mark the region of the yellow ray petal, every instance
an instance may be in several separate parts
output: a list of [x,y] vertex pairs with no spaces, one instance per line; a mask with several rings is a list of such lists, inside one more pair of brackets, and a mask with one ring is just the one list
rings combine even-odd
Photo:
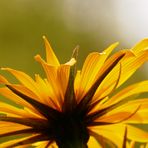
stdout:
[[122,108],[126,108],[123,106],[127,105],[130,110],[132,110],[136,105],[140,104],[140,108],[135,115],[134,115],[129,119],[125,122],[128,123],[135,123],[140,124],[138,123],[143,123],[145,124],[146,123],[147,125],[148,121],[148,98],[141,98],[141,99],[130,101],[130,102],[122,106]]
[[[78,70],[75,77],[74,84],[74,89],[76,97],[78,96],[79,92],[78,88],[80,84],[81,76],[81,72],[82,71]],[[80,100],[78,100],[80,98],[77,98],[77,99],[79,103]]]
[[19,105],[22,105],[22,107],[25,106],[32,109],[31,105],[30,105],[25,101],[21,98],[16,95],[6,87],[2,87],[4,88],[0,88],[0,94],[1,94],[7,98],[8,98],[14,102]]
[[70,66],[73,66],[75,63],[76,62],[74,58],[73,58],[68,62],[59,66],[56,67],[48,65],[38,54],[35,58],[37,61],[41,63],[47,76],[49,85],[51,86],[52,90],[55,93],[52,93],[56,96],[53,97],[56,102],[58,102],[55,104],[58,104],[59,108],[60,108],[64,99],[64,97],[67,86],[69,78]]
[[129,125],[127,125],[128,133],[128,135],[127,135],[130,140],[133,140],[139,142],[148,142],[148,132],[142,130],[133,126]]
[[101,148],[101,146],[93,136],[90,136],[88,143],[88,147],[91,148]]
[[96,74],[97,72],[98,74],[98,66],[100,66],[98,61],[99,61],[101,54],[97,53],[93,53],[89,54],[85,61],[84,65],[82,69],[80,79],[80,83],[77,89],[77,91],[80,93],[76,94],[79,96],[77,96],[78,98],[82,98],[91,86],[95,78]]
[[106,77],[103,81],[99,86],[95,93],[95,95],[93,97],[93,101],[97,100],[101,100],[100,99],[105,97],[112,93],[116,88],[119,82],[121,75],[121,71],[122,67],[121,64],[119,64],[116,66],[114,67],[118,67],[119,70],[117,75],[116,76],[115,74],[113,79],[115,80],[110,81],[110,83],[105,80],[109,77],[107,75]]
[[145,39],[141,41],[132,48],[132,51],[136,54],[142,51],[143,50],[148,49],[148,39]]
[[113,142],[116,146],[120,148],[121,147],[122,147],[124,135],[125,129],[125,125],[119,124],[115,124],[113,125],[100,126],[96,127],[90,127],[90,130],[108,139]]
[[49,96],[53,96],[53,92],[51,88],[49,87],[48,86],[50,85],[47,86],[45,82],[40,76],[41,75],[36,74],[35,76],[36,84],[39,90],[40,95],[44,100],[47,104],[47,100],[49,100]]
[[32,146],[35,146],[37,148],[42,148],[46,147],[49,142],[50,141],[44,141],[40,142],[37,142],[32,144]]
[[28,103],[24,100],[15,94],[10,90],[6,87],[2,87],[4,88],[0,88],[0,94],[1,94],[7,98],[8,98],[14,102],[15,103],[19,105],[22,105],[22,107],[26,107],[33,111],[37,116],[41,114]]
[[75,88],[77,92],[77,98],[82,98],[88,90],[92,85],[96,79],[97,77],[97,75],[99,71],[103,65],[105,61],[114,48],[118,45],[118,43],[114,43],[101,53],[95,52],[92,53],[88,55],[84,63],[81,73],[80,79],[80,83],[77,87],[77,85],[74,86],[76,86]]
[[[98,120],[100,120],[106,122],[113,122],[117,120],[121,120],[125,118],[126,120],[122,121],[125,123],[139,123],[137,124],[144,123],[148,123],[148,98],[146,99],[141,99],[127,102],[127,103],[116,108],[111,111],[105,115],[99,118]],[[139,105],[139,109],[134,113],[134,111]],[[128,116],[131,117],[126,119],[126,115],[128,118]],[[131,114],[132,116],[129,115]]]
[[[95,120],[97,121],[109,123],[115,123],[126,122],[129,118],[129,121],[131,117],[135,115],[137,115],[137,113],[140,109],[140,105],[138,104],[137,106],[137,104],[134,106],[132,106],[132,110],[130,107],[126,106],[124,107],[126,108],[117,109],[119,108],[112,110],[114,111],[111,111],[107,113],[103,116]],[[140,120],[142,123],[142,119],[140,117],[141,116],[137,117],[137,118],[140,124]]]
[[58,60],[51,47],[46,37],[44,35],[43,38],[45,43],[46,51],[46,55],[47,63],[50,65],[55,66],[59,66],[60,65]]
[[148,60],[147,56],[148,58],[148,50],[147,50],[140,52],[137,56],[129,58],[121,62],[122,66],[123,64],[122,68],[121,73],[122,71],[120,80],[118,86],[118,87],[124,83],[138,68],[142,66],[142,64],[143,64]]
[[[119,74],[121,75],[120,72],[121,74],[120,70],[121,72],[121,68],[118,67],[122,67],[121,66],[120,62],[124,60],[122,59],[133,56],[133,53],[131,51],[125,50],[121,50],[123,51],[118,52],[109,58],[104,64],[97,75],[98,79],[99,77],[103,79],[101,79],[101,83],[98,87],[95,94],[97,94],[93,97],[96,98],[95,96],[100,96],[100,94],[99,94],[101,90],[101,89],[107,90],[105,87],[105,89],[102,87],[102,83],[108,87],[106,88],[110,88],[110,86],[112,83],[115,83],[115,85],[113,84],[113,88],[116,85],[116,81],[118,80]],[[116,74],[118,76],[113,75],[115,76],[111,76],[114,77],[109,79],[111,79],[111,83],[104,83],[105,80],[112,71],[114,71],[115,68],[119,69],[118,70]],[[110,91],[113,91],[111,90],[113,89],[112,87]],[[105,96],[101,96],[101,98],[103,97]],[[101,77],[104,76],[103,78]],[[112,80],[113,78],[113,82]]]
[[44,101],[42,102],[49,105],[49,106],[54,108],[58,110],[56,102],[57,103],[56,99],[55,101],[55,95],[52,88],[51,89],[51,84],[50,86],[46,79],[44,81],[39,75],[35,75],[36,83],[37,86],[39,90],[40,98],[40,99]]
[[0,121],[0,134],[4,134],[10,132],[21,130],[26,129],[30,129],[30,127],[23,125],[15,123],[10,122]]
[[[117,88],[123,84],[139,67],[145,62],[147,61],[148,54],[148,50],[142,52],[136,56],[132,56],[126,57],[121,60],[121,71],[120,78],[118,83]],[[110,93],[112,90],[115,84],[119,74],[120,70],[118,64],[106,77],[99,87],[98,88],[97,93],[96,91],[96,96],[98,96],[102,97]],[[103,92],[101,91],[104,90]]]
[[[33,92],[27,88],[21,85],[15,85],[11,84],[13,85],[8,85],[10,86],[16,90],[17,90],[21,93],[26,95],[28,97],[38,101],[38,102],[42,102],[40,103],[46,104],[46,103],[42,97],[43,96],[39,96],[39,97],[35,94],[33,93],[35,92]],[[48,103],[47,105],[49,105]]]
[[2,70],[6,70],[10,72],[12,74],[26,87],[32,91],[37,95],[40,95],[38,93],[38,89],[36,85],[34,80],[29,76],[23,72],[21,71],[16,70],[9,68],[2,68]]
[[6,116],[12,115],[10,116],[24,117],[28,117],[27,113],[22,109],[17,108],[11,105],[1,102],[0,103],[0,113],[4,113],[8,115]]
[[59,89],[60,92],[63,100],[64,100],[64,96],[66,91],[69,79],[70,66],[68,65],[62,65],[58,68],[57,75],[57,80],[59,83],[60,88]]
[[125,88],[119,92],[111,98],[106,102],[105,106],[109,106],[110,105],[118,102],[122,100],[135,94],[143,93],[144,92],[148,92],[148,81],[143,81],[138,83],[137,83],[129,86]]
[[[57,80],[57,71],[58,67],[51,66],[46,63],[40,56],[41,55],[37,55],[36,57],[35,55],[35,59],[40,63],[41,63],[42,67],[43,67],[47,77],[48,81],[49,84],[47,85],[51,85],[50,86],[54,92],[55,96],[60,96],[59,95],[59,91],[58,93],[59,88]],[[58,97],[54,97],[56,98]]]
[[[15,139],[7,142],[4,142],[0,144],[1,147],[3,148],[7,148],[8,147],[10,148],[10,146],[18,142],[22,141],[22,140],[25,140],[29,138],[31,138],[34,137],[35,135],[28,136],[24,138],[24,137],[23,138]],[[22,145],[21,146],[18,146],[16,148],[24,148],[25,145],[22,146]],[[37,134],[36,134],[37,135]]]

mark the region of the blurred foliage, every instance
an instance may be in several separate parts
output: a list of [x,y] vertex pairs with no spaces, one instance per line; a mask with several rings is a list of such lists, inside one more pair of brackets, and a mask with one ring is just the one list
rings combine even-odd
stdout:
[[[71,16],[67,14],[65,5],[67,1],[67,3],[73,5],[72,1],[62,0],[64,1],[54,0],[46,0],[42,1],[36,0],[12,0],[10,1],[6,0],[4,1],[0,1],[0,67],[10,67],[22,70],[32,75],[39,72],[39,67],[34,60],[33,56],[40,52],[44,56],[44,44],[42,38],[43,35],[46,35],[52,46],[55,52],[59,58],[62,63],[66,62],[70,58],[72,51],[76,45],[80,45],[79,56],[79,67],[81,66],[87,54],[91,51],[101,51],[112,43],[116,41],[121,41],[115,36],[116,30],[116,25],[113,25],[113,22],[108,23],[108,20],[105,20],[106,17],[104,17],[101,10],[108,8],[108,11],[103,11],[105,16],[107,16],[112,12],[114,8],[110,7],[111,3],[112,2],[108,3],[100,1],[102,5],[98,5],[98,13],[100,13],[97,19],[99,23],[97,31],[92,29],[87,31],[82,28],[86,27],[79,24],[80,18],[75,16],[75,20],[72,20],[73,26],[80,26],[77,31],[71,27],[67,27],[68,25],[65,18]],[[88,20],[87,27],[91,28],[91,18],[85,16],[85,12],[81,12]],[[114,14],[110,21],[115,20]],[[74,11],[80,11],[81,9],[77,9]],[[125,45],[121,47],[126,47],[128,45],[124,44]],[[90,8],[88,12],[94,8]],[[69,8],[67,4],[68,9],[71,9],[71,7]],[[82,2],[81,5],[83,7]]]

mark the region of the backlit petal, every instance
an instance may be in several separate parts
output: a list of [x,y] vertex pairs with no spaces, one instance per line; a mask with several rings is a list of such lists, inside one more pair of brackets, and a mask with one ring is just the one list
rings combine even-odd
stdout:
[[123,139],[124,138],[125,126],[120,124],[115,124],[113,125],[109,125],[94,127],[90,127],[90,130],[108,139],[114,143],[114,145],[115,143],[117,147],[122,147]]
[[128,137],[130,140],[134,140],[140,142],[148,142],[148,133],[143,130],[140,129],[130,125],[127,125],[128,133]]
[[101,148],[101,146],[96,139],[92,136],[90,136],[88,143],[88,147],[91,148]]
[[43,37],[44,41],[46,50],[46,59],[48,64],[54,66],[59,66],[60,65],[58,60],[56,56],[53,51],[53,50],[50,45],[46,37],[44,35]]
[[101,53],[95,52],[92,53],[88,55],[85,61],[81,72],[80,79],[80,83],[78,87],[79,88],[75,88],[78,94],[77,95],[78,98],[82,98],[96,79],[99,71],[103,65],[105,61],[112,51],[118,44],[119,43],[114,43]]
[[143,50],[148,49],[148,39],[145,39],[141,41],[132,48],[132,51],[136,54],[142,51]]

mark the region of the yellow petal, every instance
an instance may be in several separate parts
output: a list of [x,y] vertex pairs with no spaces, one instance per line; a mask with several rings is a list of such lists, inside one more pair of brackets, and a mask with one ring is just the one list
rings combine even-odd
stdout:
[[91,148],[101,148],[101,146],[96,139],[92,136],[90,136],[88,143],[88,147]]
[[10,90],[6,87],[2,87],[4,88],[0,88],[0,94],[1,94],[7,98],[8,98],[15,103],[22,106],[22,107],[26,107],[33,111],[37,116],[41,114],[28,103],[24,100],[15,94]]
[[0,134],[4,134],[10,132],[21,130],[26,129],[30,129],[30,127],[23,125],[15,123],[10,122],[0,121],[0,126],[1,124],[0,129]]
[[118,86],[118,87],[122,85],[137,69],[143,65],[141,64],[143,64],[148,60],[147,56],[148,58],[148,50],[144,51],[140,53],[135,57],[132,57],[125,60],[121,62],[122,65],[121,76]]
[[90,127],[90,130],[108,139],[112,142],[118,147],[120,147],[118,148],[122,147],[124,135],[125,129],[125,125],[119,124],[115,124],[113,125],[98,126],[96,127]]
[[44,35],[43,38],[45,43],[46,53],[47,64],[48,63],[50,65],[55,66],[59,66],[60,65],[58,60],[51,47],[46,37]]
[[75,65],[75,59],[72,58],[69,62],[66,63],[56,67],[48,65],[38,54],[36,57],[35,57],[37,61],[41,63],[47,76],[48,82],[51,87],[53,92],[54,92],[55,98],[54,96],[54,100],[56,100],[59,107],[61,107],[63,101],[69,78],[70,65],[71,67],[74,63]]
[[[133,74],[143,63],[147,61],[148,54],[148,50],[146,51],[144,51],[140,53],[136,56],[130,56],[129,54],[128,58],[126,55],[121,61],[121,72],[119,81],[117,86],[115,87],[118,88],[120,86]],[[119,65],[115,66],[113,70],[109,73],[101,84],[98,88],[98,91],[97,89],[95,96],[96,94],[96,98],[98,96],[102,98],[102,97],[107,95],[111,92],[115,85],[119,75],[120,71]]]
[[[14,144],[18,142],[20,142],[29,138],[33,138],[34,136],[33,134],[32,136],[28,136],[24,138],[22,138],[11,140],[10,141],[1,143],[0,145],[2,148],[6,148],[9,147]],[[22,145],[20,146],[15,147],[17,148],[24,148],[24,144],[23,146]]]
[[142,51],[143,50],[148,49],[148,39],[145,39],[141,41],[132,48],[132,51],[136,54]]
[[40,56],[41,55],[37,55],[36,57],[35,55],[35,59],[40,63],[41,63],[42,67],[43,67],[47,77],[48,81],[48,82],[50,86],[53,90],[55,95],[58,95],[59,96],[57,89],[58,90],[57,78],[56,80],[57,76],[57,71],[58,67],[51,66],[46,63]]
[[74,84],[74,88],[75,94],[77,98],[76,98],[78,103],[80,100],[78,100],[80,98],[77,97],[79,93],[79,88],[78,90],[80,83],[81,77],[81,73],[80,75],[81,71],[79,70],[78,70],[75,77]]
[[37,148],[46,148],[47,144],[50,142],[48,141],[45,141],[41,142],[37,142],[32,144],[32,146],[35,146]]
[[145,92],[148,92],[148,81],[144,81],[131,85],[124,89],[119,92],[111,98],[106,102],[105,106],[108,106],[112,104],[116,103],[133,95]]
[[95,52],[89,54],[86,59],[83,66],[81,73],[80,79],[80,83],[77,87],[76,89],[77,93],[77,98],[82,98],[92,85],[96,79],[98,75],[99,70],[100,70],[103,65],[105,61],[112,51],[118,44],[119,43],[114,43],[101,53]]
[[130,140],[133,140],[139,142],[148,142],[148,132],[142,130],[133,126],[129,125],[127,125],[128,133],[127,135]]
[[[132,116],[137,115],[137,113],[140,109],[140,105],[138,104],[134,104],[133,106],[123,105],[122,107],[116,108],[113,110],[107,113],[103,116],[95,120],[98,121],[109,123],[114,123],[125,122],[126,124],[126,120],[128,122]],[[139,123],[143,122],[141,121],[143,120],[139,117],[141,116],[137,117]]]
[[70,66],[68,65],[60,65],[62,66],[58,67],[57,74],[57,80],[59,84],[59,90],[63,101],[64,99],[64,98],[67,87],[69,79]]
[[12,74],[26,87],[32,91],[36,93],[35,94],[39,95],[38,94],[38,89],[36,85],[34,80],[29,76],[23,72],[19,71],[9,68],[2,68],[2,70],[6,70],[10,72]]
[[6,116],[11,116],[24,117],[28,117],[27,113],[22,109],[20,109],[11,105],[1,102],[0,103],[0,113],[4,113],[8,115]]
[[52,88],[51,89],[51,85],[47,84],[47,80],[43,80],[39,75],[35,75],[36,83],[37,86],[39,90],[40,98],[43,102],[44,103],[49,105],[49,106],[54,108],[57,109],[57,106],[55,105],[56,103],[55,99],[55,95]]

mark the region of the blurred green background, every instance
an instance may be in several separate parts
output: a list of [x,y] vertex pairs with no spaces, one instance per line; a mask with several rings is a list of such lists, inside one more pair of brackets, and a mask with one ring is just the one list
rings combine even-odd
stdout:
[[[62,63],[66,62],[70,58],[72,51],[76,45],[80,45],[79,58],[79,66],[81,66],[87,54],[92,51],[101,51],[112,43],[118,41],[120,42],[119,49],[132,47],[135,43],[148,36],[148,18],[146,18],[148,12],[147,8],[148,2],[145,0],[141,1],[127,0],[123,1],[113,0],[108,1],[98,0],[88,1],[90,0],[42,0],[44,1],[36,0],[6,0],[4,1],[0,1],[0,67],[10,67],[22,70],[32,75],[39,72],[39,67],[36,63],[33,58],[38,52],[44,55],[44,44],[42,38],[43,35],[46,35],[57,55]],[[146,77],[146,73],[148,70],[147,65],[145,65],[140,73],[144,73],[142,77]]]
[[[9,67],[24,71],[32,76],[36,73],[43,74],[39,65],[35,61],[33,57],[38,53],[44,56],[44,44],[42,39],[42,35],[46,35],[59,59],[60,59],[61,63],[65,63],[70,58],[72,51],[76,45],[80,45],[79,56],[79,68],[80,68],[87,54],[92,51],[101,51],[113,43],[119,40],[120,44],[117,49],[129,48],[142,39],[148,37],[148,10],[147,8],[148,4],[147,0],[140,1],[130,0],[118,1],[120,0],[109,0],[111,1],[100,0],[52,0],[0,0],[0,67]],[[147,79],[148,67],[146,63],[130,80],[131,83],[145,79]]]

